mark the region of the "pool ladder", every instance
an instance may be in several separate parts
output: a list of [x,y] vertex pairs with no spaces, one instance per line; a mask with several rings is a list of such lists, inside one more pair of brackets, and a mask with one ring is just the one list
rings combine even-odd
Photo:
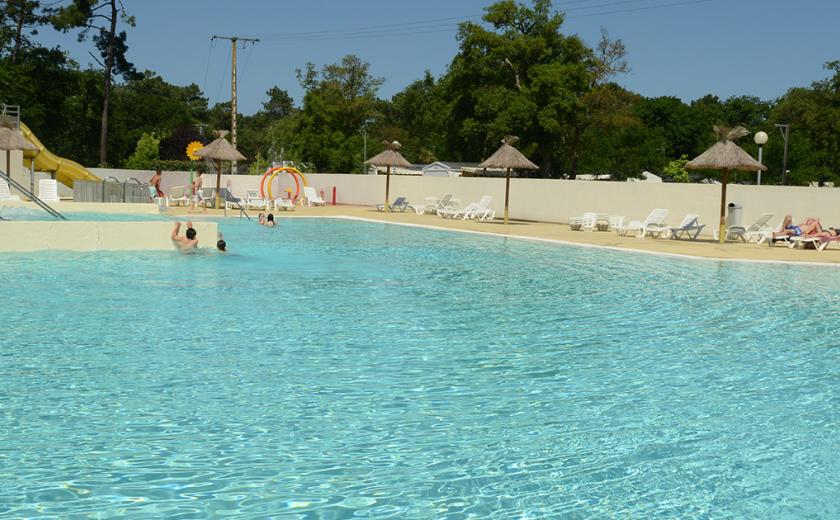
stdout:
[[6,173],[0,170],[0,177],[8,182],[11,187],[13,187],[28,197],[36,204],[49,214],[54,217],[61,220],[68,220],[67,218],[39,198],[26,188],[19,184]]
[[228,202],[232,203],[236,205],[240,212],[239,218],[241,219],[243,215],[250,221],[252,220],[240,203],[238,199],[237,199],[231,194],[229,190],[225,190],[225,200],[224,198],[225,206],[225,217],[227,214],[227,204]]

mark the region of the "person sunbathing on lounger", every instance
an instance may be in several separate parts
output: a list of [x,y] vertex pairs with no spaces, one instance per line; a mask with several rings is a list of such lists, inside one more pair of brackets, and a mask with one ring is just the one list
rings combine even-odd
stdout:
[[810,237],[819,238],[824,241],[831,240],[836,240],[840,239],[840,228],[831,227],[825,230],[809,235]]
[[808,217],[799,225],[792,224],[792,215],[786,215],[783,221],[781,231],[773,233],[772,238],[798,236],[811,236],[819,234],[824,231],[820,223],[819,219]]

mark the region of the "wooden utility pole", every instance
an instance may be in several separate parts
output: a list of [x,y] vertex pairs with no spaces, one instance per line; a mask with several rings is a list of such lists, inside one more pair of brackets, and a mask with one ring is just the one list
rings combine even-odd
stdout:
[[[211,41],[218,39],[230,40],[232,45],[232,65],[231,70],[232,74],[231,89],[231,142],[235,149],[237,145],[237,42],[258,43],[260,39],[246,38],[235,36],[221,36],[215,35],[211,37]],[[232,161],[232,167],[231,174],[236,174],[237,165],[236,161]]]

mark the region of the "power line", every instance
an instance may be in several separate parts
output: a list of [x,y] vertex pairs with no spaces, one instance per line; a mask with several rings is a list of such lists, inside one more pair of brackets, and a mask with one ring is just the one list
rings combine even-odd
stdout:
[[[317,31],[305,33],[292,33],[264,35],[265,41],[278,42],[309,42],[401,37],[446,33],[453,33],[457,31],[457,24],[452,24],[451,20],[457,20],[464,21],[464,17],[452,17],[439,19],[374,26],[328,31]],[[569,15],[565,19],[572,19],[670,8],[712,2],[716,0],[685,0],[670,3],[618,9],[599,12]],[[641,2],[649,0],[619,0],[615,1],[567,9],[563,12],[581,11]],[[441,21],[450,21],[445,27],[439,27]],[[578,3],[585,0],[577,0],[569,3]],[[409,30],[400,30],[399,28],[409,28]]]
[[[416,26],[437,25],[443,22],[454,22],[458,23],[474,19],[483,17],[485,13],[478,13],[469,15],[420,20],[409,22],[403,22],[352,27],[351,28],[301,32],[293,33],[273,33],[253,34],[248,36],[262,39],[304,37],[327,36],[333,37],[349,33],[376,31],[391,28],[400,28]],[[624,3],[647,1],[649,0],[621,0],[623,1],[605,4],[577,7],[570,9],[558,9],[562,12],[585,9],[591,9]],[[570,0],[562,3],[561,6],[592,2],[597,0]]]
[[212,53],[215,47],[215,41],[211,41],[209,46],[206,66],[203,83],[202,84],[202,91],[206,91],[207,82],[211,60]]
[[437,24],[444,22],[462,21],[483,16],[482,14],[476,15],[430,19],[411,22],[405,22],[365,26],[342,29],[337,29],[318,31],[312,31],[293,33],[285,33],[263,34],[251,35],[262,39],[278,37],[284,38],[289,37],[296,37],[317,36],[321,35],[332,36],[346,33],[365,32],[391,28],[400,28],[410,26]]
[[597,13],[592,13],[572,16],[568,18],[581,18],[605,15],[625,13],[666,8],[712,2],[716,0],[691,0],[689,1],[677,2],[673,3],[642,7],[625,9],[613,11],[609,11]]

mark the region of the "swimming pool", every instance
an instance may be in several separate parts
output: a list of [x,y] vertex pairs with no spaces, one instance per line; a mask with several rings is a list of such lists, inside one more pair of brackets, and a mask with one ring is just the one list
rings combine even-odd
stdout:
[[145,253],[0,255],[4,319],[0,345],[0,514],[14,517],[81,514],[260,518],[269,515],[311,518],[389,517],[398,518],[828,518],[840,515],[837,429],[840,424],[840,345],[833,327],[840,283],[824,269],[683,260],[357,222],[293,219],[272,230],[239,221],[221,223],[234,256]]

